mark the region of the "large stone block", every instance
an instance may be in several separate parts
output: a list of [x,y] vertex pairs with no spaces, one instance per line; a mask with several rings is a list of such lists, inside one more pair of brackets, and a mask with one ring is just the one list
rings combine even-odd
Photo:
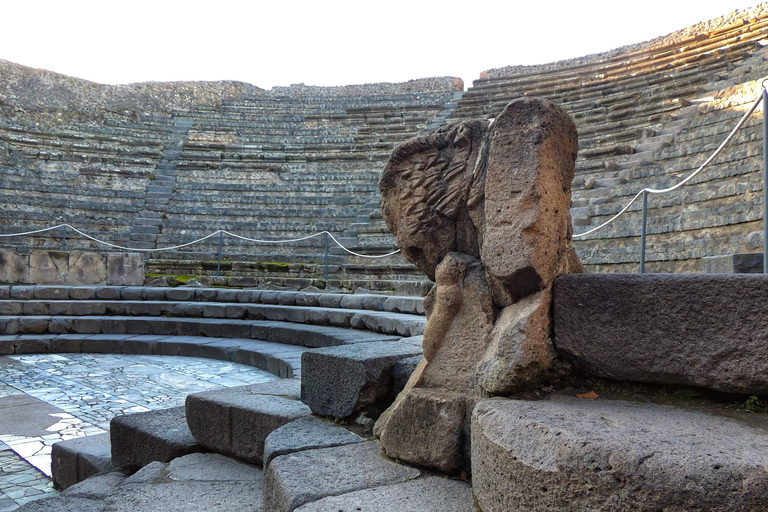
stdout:
[[0,283],[13,284],[24,284],[29,283],[29,256],[20,254],[11,249],[0,249]]
[[315,417],[311,416],[293,421],[274,430],[266,437],[264,449],[263,464],[266,468],[274,457],[305,450],[332,447],[355,443],[364,441],[361,437],[329,421],[325,421]]
[[71,285],[86,285],[105,284],[107,275],[107,259],[105,254],[101,253],[76,251],[69,252],[69,274],[67,283]]
[[372,342],[326,348],[304,352],[302,356],[302,401],[310,407],[315,414],[344,418],[367,406],[375,404],[385,409],[394,399],[393,370],[396,361],[421,354],[421,349],[412,345],[398,342]]
[[65,489],[90,477],[95,474],[109,472],[116,469],[111,462],[111,449],[109,432],[95,435],[73,439],[56,443],[52,447],[51,460],[51,471],[54,484],[57,488]]
[[452,512],[481,512],[474,501],[471,485],[466,482],[446,478],[428,477],[407,482],[356,491],[336,496],[327,497],[304,505],[296,509],[296,512],[352,511],[363,510],[367,512],[423,512],[427,511]]
[[301,402],[285,395],[295,391],[295,387],[288,387],[273,382],[261,385],[249,386],[190,394],[186,400],[186,416],[189,427],[197,442],[209,449],[260,465],[263,461],[265,439],[272,431],[297,419],[311,414],[311,410]]
[[723,416],[665,406],[624,402],[557,397],[549,400],[533,401],[494,399],[478,402],[472,418],[472,453],[473,489],[482,511],[535,510],[706,510],[719,511],[763,509],[768,488],[768,432],[751,424]]
[[69,256],[67,252],[55,251],[33,251],[29,257],[29,283],[34,284],[67,284],[69,272]]
[[110,423],[110,435],[113,465],[134,471],[154,461],[168,462],[175,458],[192,453],[202,451],[203,447],[196,442],[187,426],[184,406],[169,409],[152,411],[114,417]]
[[106,285],[142,286],[144,283],[144,268],[145,262],[144,255],[139,253],[119,253],[107,253],[107,266]]
[[330,496],[336,496],[359,490],[401,483],[418,477],[421,473],[417,469],[394,463],[381,456],[378,442],[365,442],[330,448],[305,451],[284,455],[273,460],[270,464],[265,475],[264,494],[264,509],[273,512],[290,512],[303,505]]
[[624,381],[701,386],[720,391],[756,394],[768,394],[768,354],[764,348],[768,329],[768,276],[756,274],[733,275],[719,274],[583,274],[564,276],[557,280],[554,293],[554,329],[556,349],[587,374]]

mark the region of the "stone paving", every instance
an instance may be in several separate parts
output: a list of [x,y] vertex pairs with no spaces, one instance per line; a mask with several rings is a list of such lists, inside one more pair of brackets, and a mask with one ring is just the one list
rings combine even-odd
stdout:
[[50,481],[51,445],[58,441],[106,432],[112,417],[118,415],[181,406],[189,393],[274,380],[276,376],[251,367],[223,361],[173,356],[90,354],[38,354],[0,357],[0,512],[10,511],[29,501],[57,494]]

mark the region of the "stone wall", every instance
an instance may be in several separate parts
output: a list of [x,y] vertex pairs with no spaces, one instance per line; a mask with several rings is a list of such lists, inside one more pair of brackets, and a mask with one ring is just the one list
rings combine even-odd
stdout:
[[140,286],[144,284],[144,256],[136,253],[110,253],[75,251],[33,251],[29,253],[22,253],[8,249],[0,249],[0,284],[17,284],[86,285],[117,285]]

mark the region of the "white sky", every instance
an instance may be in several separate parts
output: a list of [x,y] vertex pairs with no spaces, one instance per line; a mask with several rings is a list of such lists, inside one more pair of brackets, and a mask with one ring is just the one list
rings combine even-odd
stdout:
[[78,1],[4,0],[1,9],[0,58],[104,83],[181,80],[241,80],[264,88],[301,82],[311,85],[336,85],[404,80],[446,75],[463,77],[467,88],[482,70],[509,65],[542,63],[590,54],[650,39],[760,2],[740,0],[660,0],[622,1],[582,0],[558,1],[474,0],[437,2],[412,0],[344,1],[330,0],[210,1],[206,2],[166,0],[119,2],[114,0]]

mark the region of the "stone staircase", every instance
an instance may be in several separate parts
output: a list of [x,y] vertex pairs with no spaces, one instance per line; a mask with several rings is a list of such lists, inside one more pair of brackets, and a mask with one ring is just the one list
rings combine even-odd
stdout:
[[192,119],[181,117],[174,117],[171,131],[168,142],[158,165],[158,169],[154,178],[147,186],[143,209],[138,213],[130,235],[131,247],[146,249],[157,249],[157,237],[162,232],[163,218],[176,184],[177,167],[187,134],[193,123]]

